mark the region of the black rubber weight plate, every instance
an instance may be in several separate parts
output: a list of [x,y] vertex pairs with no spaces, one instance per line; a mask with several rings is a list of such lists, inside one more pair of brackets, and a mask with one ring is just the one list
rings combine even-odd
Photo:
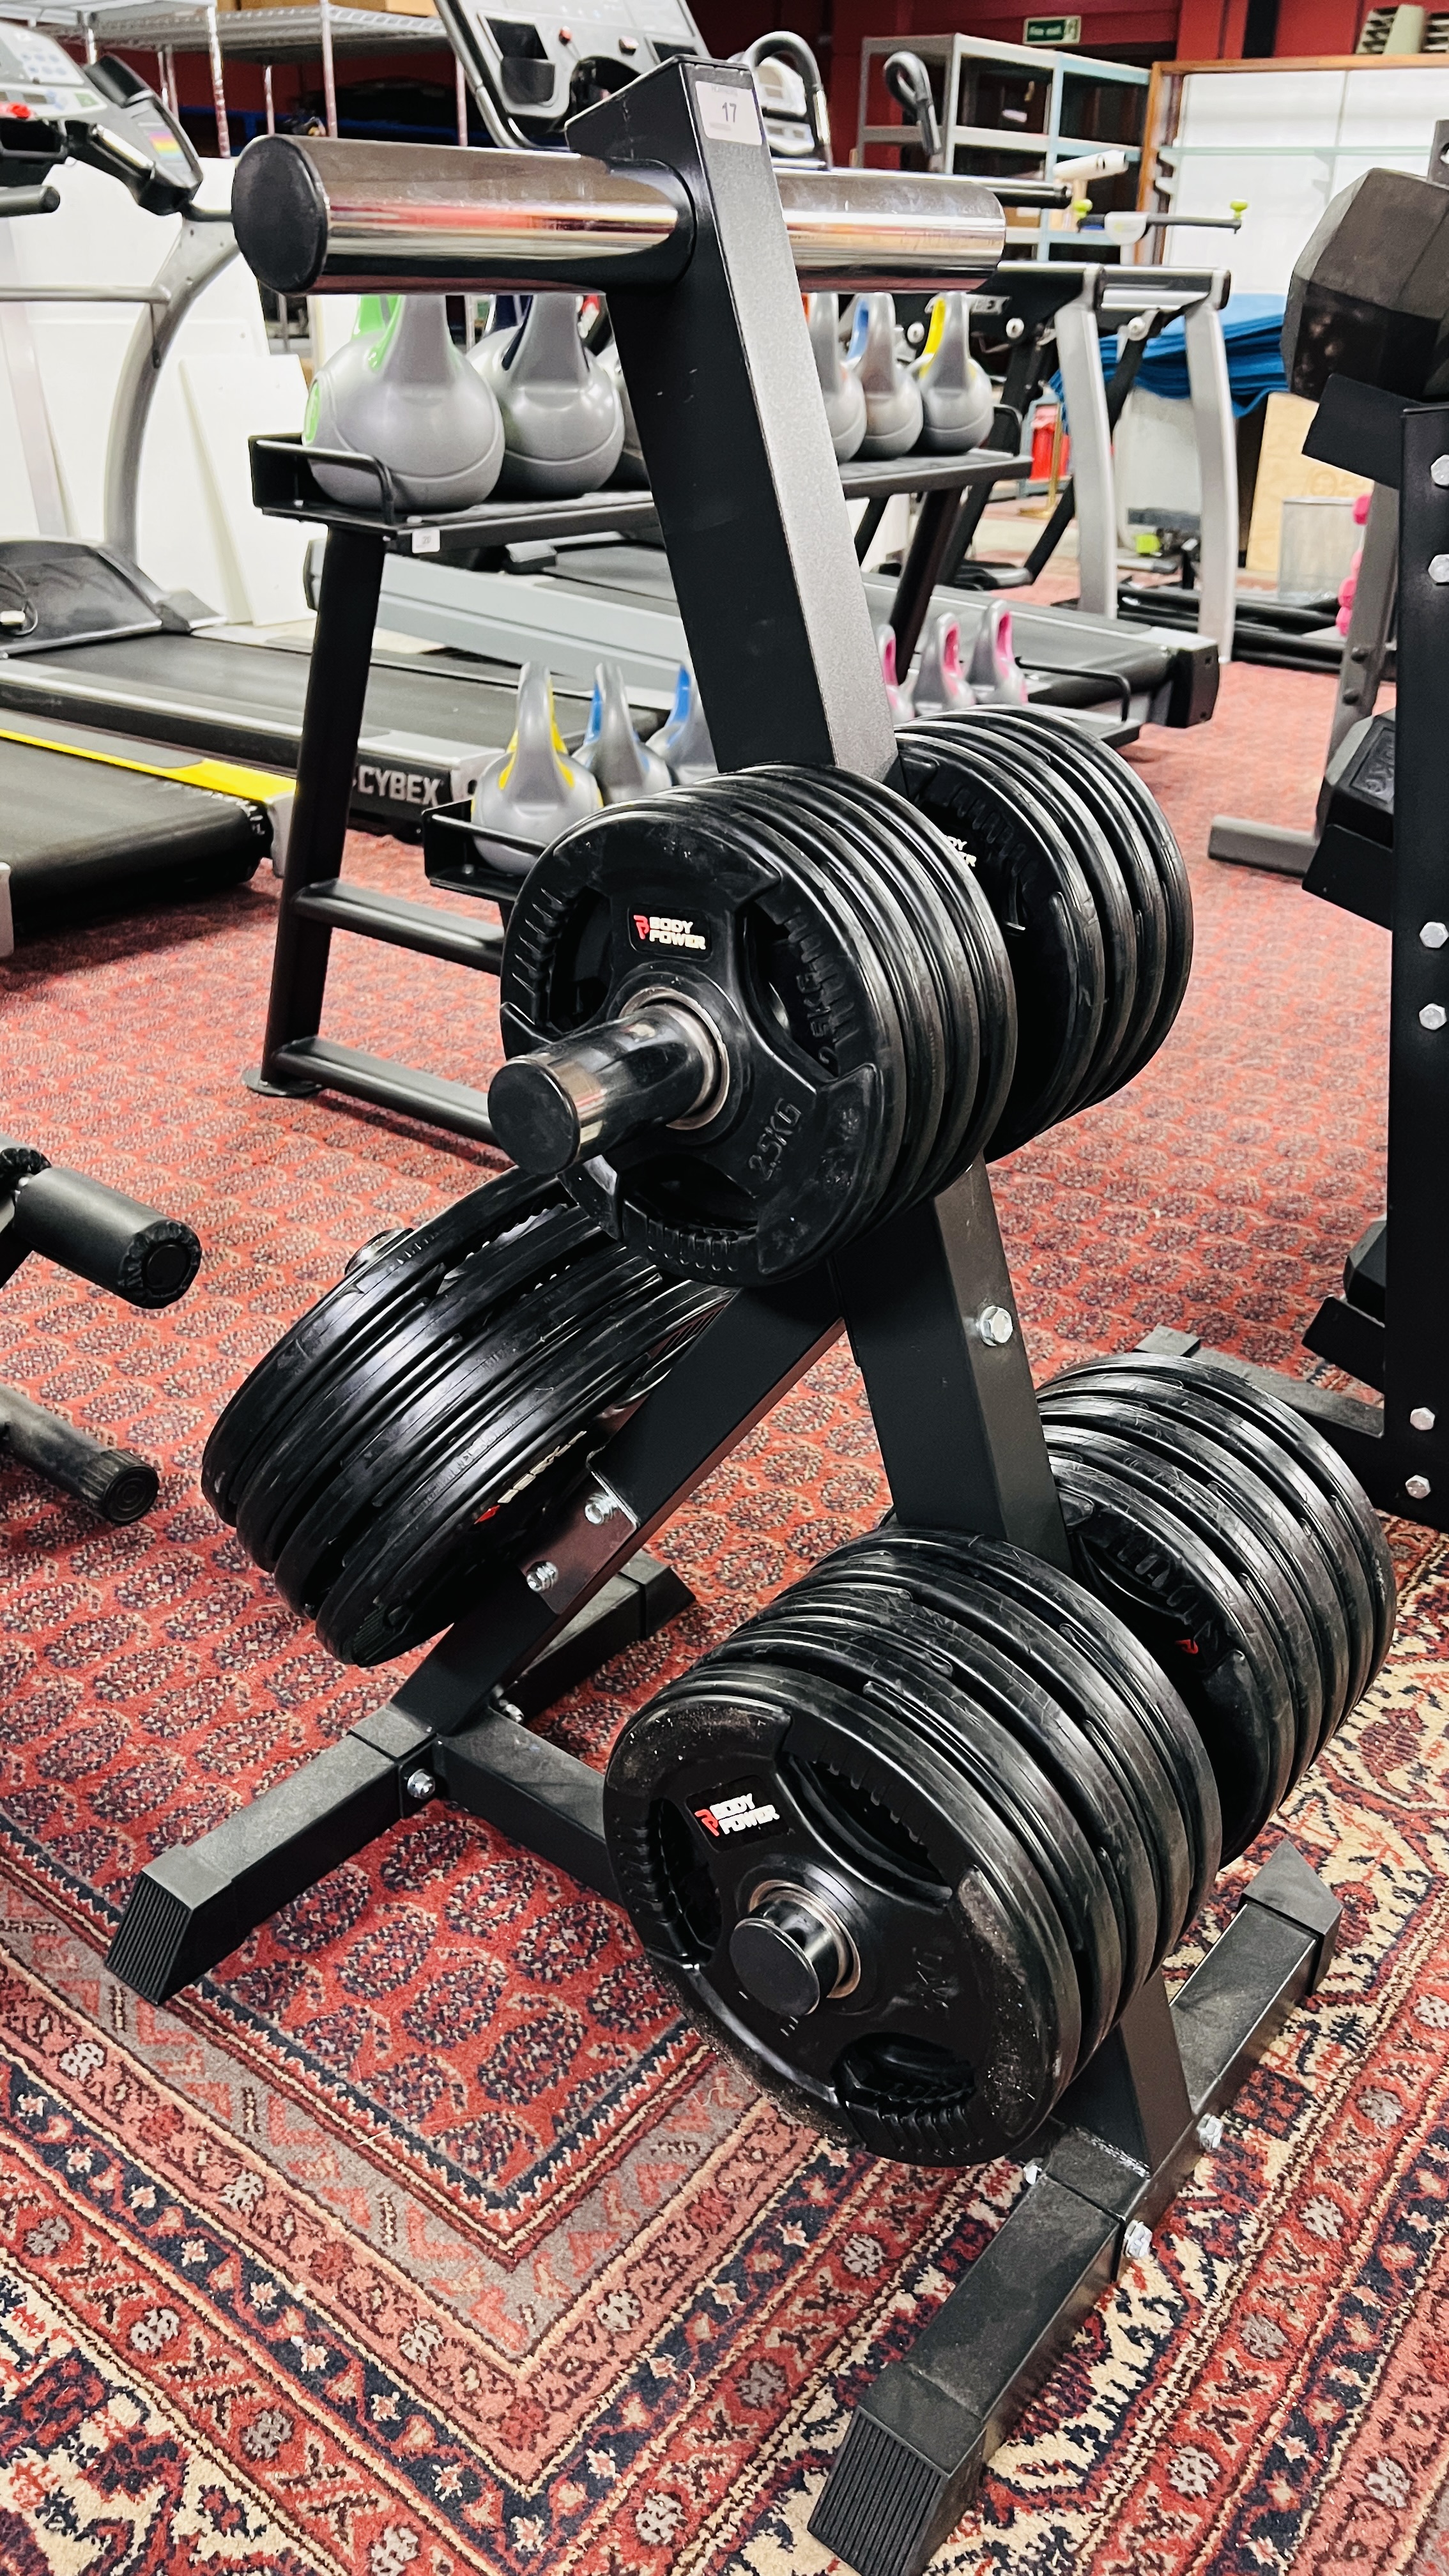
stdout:
[[948,1751],[978,1795],[990,1802],[1043,1883],[1066,1936],[1080,1987],[1083,2059],[1095,2050],[1120,2009],[1122,1974],[1120,1936],[1104,1873],[1072,1810],[1021,1743],[1006,1713],[1013,1679],[1008,1666],[993,1671],[991,1657],[978,1656],[974,1670],[942,1671],[942,1660],[908,1618],[890,1623],[888,1640],[871,1630],[883,1607],[878,1597],[836,1598],[822,1586],[805,1597],[794,1588],[730,1640],[732,1658],[805,1667],[857,1689],[940,1751]]
[[1337,1717],[1347,1679],[1347,1639],[1327,1564],[1311,1529],[1297,1528],[1263,1480],[1177,1410],[1090,1388],[1060,1387],[1040,1398],[1043,1424],[1091,1426],[1119,1442],[1131,1455],[1103,1461],[1154,1478],[1158,1462],[1185,1480],[1172,1491],[1180,1500],[1195,1492],[1203,1523],[1274,1624],[1294,1688],[1295,1751],[1289,1786],[1302,1776]]
[[1053,815],[1091,890],[1102,938],[1106,977],[1103,1018],[1092,1053],[1066,1114],[1075,1113],[1111,1086],[1113,1074],[1134,1034],[1138,980],[1137,933],[1126,883],[1110,838],[1092,805],[1064,764],[1056,763],[1039,738],[1021,729],[986,724],[973,729],[972,748],[985,753],[1008,790],[1024,785]]
[[1078,1453],[1078,1435],[1048,1433],[1048,1445],[1079,1573],[1133,1631],[1170,1677],[1196,1725],[1216,1779],[1221,1807],[1223,1858],[1235,1858],[1263,1828],[1287,1784],[1295,1743],[1291,1688],[1276,1639],[1266,1619],[1217,1550],[1158,1493],[1150,1494]]
[[1275,1545],[1293,1556],[1296,1575],[1306,1587],[1325,1668],[1325,1742],[1358,1699],[1368,1670],[1373,1640],[1373,1608],[1360,1560],[1319,1489],[1286,1448],[1220,1402],[1214,1390],[1204,1385],[1185,1387],[1141,1371],[1087,1367],[1053,1380],[1042,1396],[1081,1390],[1141,1403],[1191,1427],[1197,1438],[1212,1441],[1221,1458],[1220,1474],[1240,1497],[1251,1491],[1257,1512],[1263,1513],[1265,1494],[1275,1507],[1269,1516]]
[[1101,1031],[1106,997],[1106,966],[1098,914],[1083,871],[1048,808],[1018,784],[1005,789],[986,755],[952,738],[916,740],[906,730],[896,737],[912,798],[929,821],[964,844],[1005,940],[1016,994],[1017,1062],[1010,1093],[988,1152],[999,1158],[1065,1116],[1083,1081]]
[[[1155,1965],[1173,1947],[1220,1864],[1220,1822],[1217,1786],[1190,1714],[1149,1654],[1088,1586],[1003,1542],[897,1529],[892,1523],[826,1562],[917,1586],[924,1598],[945,1600],[981,1634],[1006,1637],[1012,1652],[1079,1716],[1130,1802],[1148,1855],[1158,1919],[1150,1964]],[[971,1588],[979,1582],[987,1598],[978,1606]]]

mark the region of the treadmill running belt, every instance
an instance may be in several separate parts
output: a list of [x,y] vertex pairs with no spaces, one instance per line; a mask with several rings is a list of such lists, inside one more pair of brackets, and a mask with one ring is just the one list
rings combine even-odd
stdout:
[[[0,706],[95,725],[292,770],[296,764],[310,661],[307,650],[229,640],[200,633],[155,632],[0,659]],[[470,794],[485,760],[507,744],[514,725],[513,678],[476,675],[460,656],[374,655],[354,781],[352,818],[391,830],[417,828],[423,810]],[[560,728],[574,740],[583,735],[588,711],[586,698],[558,693]]]
[[0,858],[10,867],[10,898],[16,929],[35,928],[124,893],[126,902],[210,891],[250,878],[267,851],[270,830],[260,807],[204,789],[10,742],[0,742]]

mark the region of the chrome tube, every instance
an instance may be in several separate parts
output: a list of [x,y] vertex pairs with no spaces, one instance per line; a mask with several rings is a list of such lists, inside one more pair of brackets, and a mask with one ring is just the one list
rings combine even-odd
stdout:
[[256,139],[238,164],[231,214],[243,256],[263,284],[279,292],[525,292],[549,284],[602,288],[626,274],[634,284],[667,283],[687,265],[693,242],[693,215],[683,186],[666,170],[617,169],[576,155],[276,136]]
[[1005,222],[1000,203],[985,183],[921,173],[870,170],[794,171],[780,169],[777,174],[781,202],[800,286],[806,291],[927,290],[972,287],[994,268],[1005,246]]
[[[569,153],[527,153],[275,136],[255,140],[238,163],[231,213],[243,255],[262,283],[277,292],[525,292],[540,286],[664,285],[680,275],[692,252],[694,217],[685,187],[660,165],[617,167]],[[996,198],[982,183],[894,171],[780,171],[781,203],[801,288],[813,291],[970,287],[992,270],[1005,244],[1004,218]]]

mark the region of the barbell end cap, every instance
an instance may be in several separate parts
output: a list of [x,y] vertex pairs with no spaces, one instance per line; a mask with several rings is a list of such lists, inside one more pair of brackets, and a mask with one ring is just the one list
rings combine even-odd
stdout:
[[299,137],[257,136],[239,157],[232,189],[231,216],[240,253],[261,284],[279,294],[301,294],[314,284],[326,261],[330,210],[320,178]]
[[489,1114],[497,1144],[523,1171],[544,1176],[565,1172],[580,1159],[584,1149],[575,1105],[563,1084],[547,1066],[526,1056],[504,1065],[494,1077],[488,1092]]

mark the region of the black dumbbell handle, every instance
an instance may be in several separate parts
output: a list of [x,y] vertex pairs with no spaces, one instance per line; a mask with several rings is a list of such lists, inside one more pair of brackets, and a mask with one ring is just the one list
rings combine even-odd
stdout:
[[154,1308],[171,1304],[189,1289],[200,1262],[200,1244],[189,1228],[83,1174],[50,1166],[18,1180],[14,1189],[13,1237],[18,1247],[41,1254],[135,1306]]
[[612,1148],[640,1130],[699,1115],[721,1085],[722,1054],[706,1021],[693,1011],[670,1003],[650,1003],[626,1017],[508,1062],[491,1081],[488,1109],[498,1144],[526,1172],[557,1174]]

